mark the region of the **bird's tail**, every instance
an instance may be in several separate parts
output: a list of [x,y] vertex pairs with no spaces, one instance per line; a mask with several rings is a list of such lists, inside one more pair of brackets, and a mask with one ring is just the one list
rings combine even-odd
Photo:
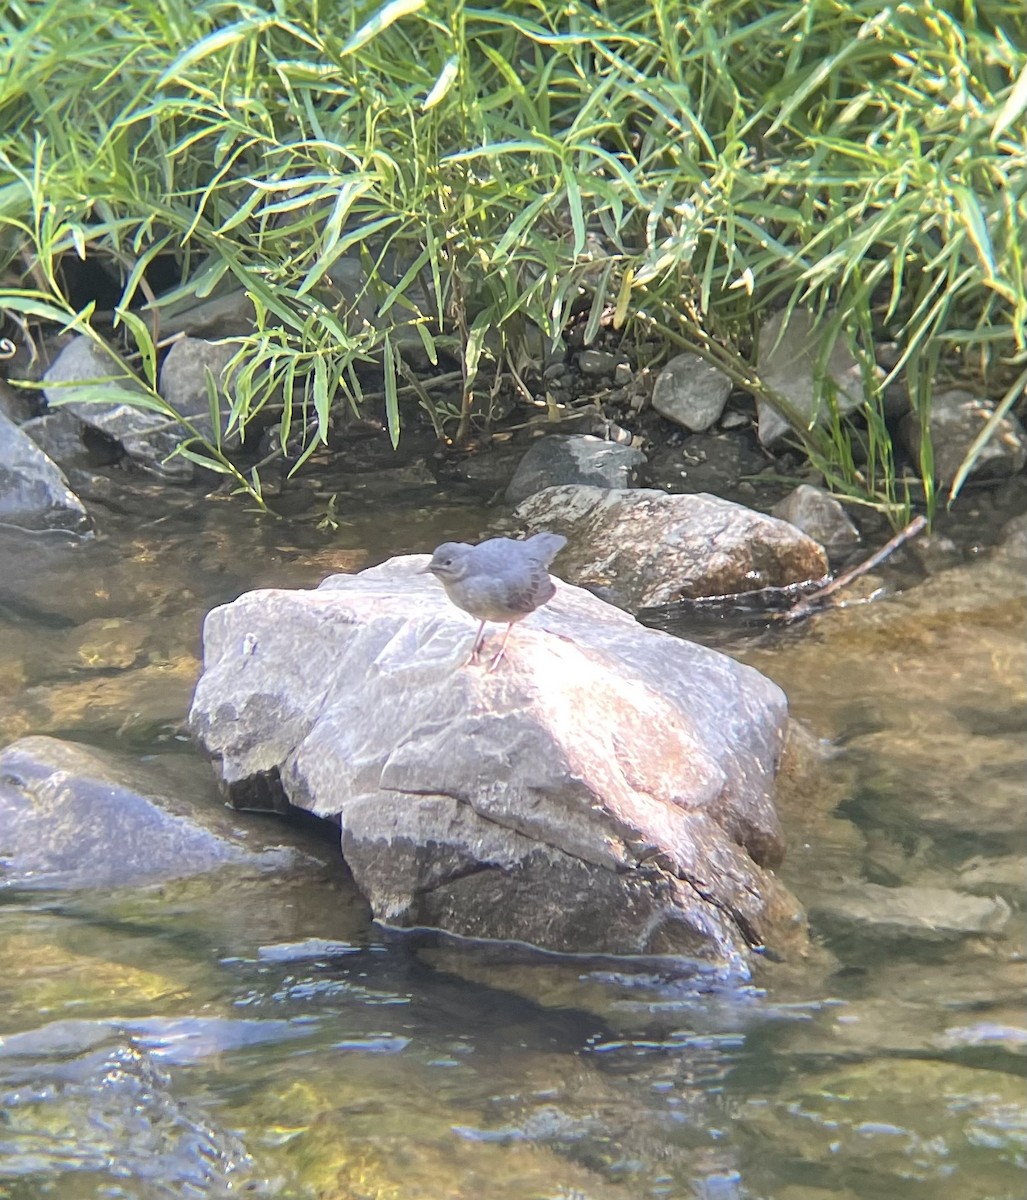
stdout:
[[568,540],[562,535],[544,532],[526,539],[526,546],[530,547],[533,555],[539,562],[547,566],[566,544]]

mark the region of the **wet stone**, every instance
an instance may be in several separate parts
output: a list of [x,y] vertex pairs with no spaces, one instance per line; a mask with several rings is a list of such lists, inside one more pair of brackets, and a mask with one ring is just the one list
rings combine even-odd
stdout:
[[566,579],[591,588],[630,611],[670,604],[680,600],[733,594],[818,579],[826,574],[827,560],[822,548],[788,523],[705,493],[668,495],[652,489],[609,490],[577,485],[547,488],[522,502],[513,515],[531,532],[548,529],[566,534],[571,542],[560,558],[559,569]]
[[70,490],[67,480],[59,468],[26,433],[0,413],[0,522],[23,529],[38,531],[62,530],[80,533],[88,532],[91,526],[90,518],[78,497]]
[[278,847],[257,851],[246,845],[244,830],[207,796],[206,803],[191,804],[183,797],[202,793],[197,765],[191,760],[138,764],[89,748],[38,735],[21,739],[0,752],[0,813],[4,830],[4,861],[0,887],[111,887],[198,874],[233,864],[258,869],[282,868],[294,860],[289,852]]
[[184,458],[168,458],[185,435],[184,427],[160,413],[125,402],[125,396],[136,392],[141,396],[147,395],[140,385],[127,378],[96,385],[109,388],[112,399],[98,401],[74,398],[94,380],[109,381],[112,374],[112,361],[92,339],[82,335],[65,347],[44,376],[44,393],[49,404],[67,409],[86,424],[122,446],[130,458],[170,481],[190,481],[193,476],[193,465]]
[[888,887],[860,882],[831,893],[823,894],[810,900],[811,921],[824,931],[839,936],[860,935],[877,939],[892,939],[931,942],[943,942],[973,934],[995,934],[1001,932],[1011,916],[1010,906],[1000,898],[977,896],[948,889],[924,887]]
[[[761,1145],[774,1144],[776,1154],[815,1170],[823,1181],[839,1188],[857,1176],[862,1182],[858,1196],[929,1195],[932,1200],[1009,1200],[1022,1193],[1022,1154],[1027,1137],[1021,1080],[1013,1075],[954,1064],[896,1058],[879,1059],[807,1077],[770,1099],[751,1098],[742,1106],[741,1121],[760,1134]],[[757,1168],[751,1182],[762,1195]]]

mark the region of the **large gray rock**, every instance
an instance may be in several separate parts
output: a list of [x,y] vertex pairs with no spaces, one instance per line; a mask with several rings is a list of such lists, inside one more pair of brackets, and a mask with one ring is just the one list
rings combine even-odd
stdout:
[[[822,349],[811,312],[796,308],[788,317],[785,311],[774,314],[760,329],[758,344],[758,373],[762,382],[787,400],[801,421],[809,425],[822,422],[830,411],[824,383],[817,379],[817,362]],[[862,401],[864,391],[861,368],[848,349],[843,338],[838,336],[826,361],[826,380],[834,390],[834,395],[839,411],[844,414],[857,408]],[[780,442],[791,428],[788,419],[768,402],[757,395],[758,435],[762,445],[772,446]],[[782,326],[787,316],[787,325],[782,334]]]
[[589,435],[551,435],[535,441],[524,455],[506,491],[506,503],[515,504],[548,487],[569,484],[582,484],[607,488],[624,488],[628,486],[636,469],[647,461],[640,450]]
[[524,940],[554,951],[686,955],[742,966],[749,946],[765,942],[785,954],[803,946],[804,926],[797,904],[768,869],[783,857],[783,840],[771,797],[787,716],[785,697],[766,677],[714,651],[641,627],[632,618],[583,591],[560,583],[555,599],[516,626],[498,671],[465,664],[476,626],[423,570],[427,556],[408,556],[360,573],[329,578],[315,591],[256,591],[210,613],[204,625],[204,666],[189,720],[235,803],[279,808],[286,802],[339,821],[345,859],[378,920],[400,927],[429,925],[473,937]]
[[290,850],[246,845],[247,833],[227,814],[211,805],[190,806],[180,798],[197,790],[198,780],[187,781],[191,766],[184,758],[145,768],[91,748],[43,736],[30,736],[10,744],[0,755],[0,827],[3,831],[0,887],[62,888],[113,887],[196,875],[232,864],[266,870],[291,865],[296,857]]
[[69,488],[67,480],[59,468],[30,437],[0,412],[0,522],[29,530],[63,530],[83,533],[90,529],[90,519],[80,500]]
[[121,445],[128,456],[140,465],[172,481],[190,481],[193,477],[193,465],[183,457],[168,458],[187,434],[179,422],[159,412],[127,401],[134,392],[144,401],[148,395],[143,388],[127,378],[119,378],[116,383],[93,385],[110,388],[112,400],[77,399],[85,390],[90,381],[107,380],[117,372],[111,358],[87,336],[80,336],[64,348],[44,376],[44,394],[49,404],[64,406],[85,423]]
[[695,354],[687,353],[672,358],[657,377],[652,394],[652,406],[658,413],[694,432],[701,432],[711,427],[722,415],[732,388],[731,380],[727,375]]
[[[929,417],[929,428],[935,478],[939,485],[947,486],[953,482],[971,445],[993,414],[993,405],[965,390],[951,389],[933,395]],[[1003,418],[975,461],[970,476],[983,479],[1007,477],[1022,470],[1027,460],[1027,435],[1018,419],[1011,412]],[[922,449],[922,434],[919,416],[910,412],[899,423],[899,434],[914,459],[919,463]]]
[[668,494],[650,489],[608,490],[579,486],[548,488],[520,504],[513,515],[532,532],[548,529],[568,535],[571,543],[560,558],[560,571],[573,582],[598,589],[616,603],[632,611],[687,599],[734,594],[769,587],[781,587],[825,576],[828,564],[823,548],[791,524],[708,494]]

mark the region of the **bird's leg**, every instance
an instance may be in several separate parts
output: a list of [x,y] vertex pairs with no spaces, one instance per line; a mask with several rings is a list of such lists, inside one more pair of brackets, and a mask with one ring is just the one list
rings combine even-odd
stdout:
[[466,666],[477,661],[479,655],[483,646],[486,622],[482,620],[479,625],[473,646],[469,657],[462,665]]
[[487,669],[490,673],[496,669],[504,655],[506,644],[513,626],[514,622],[510,622],[507,627],[499,649]]

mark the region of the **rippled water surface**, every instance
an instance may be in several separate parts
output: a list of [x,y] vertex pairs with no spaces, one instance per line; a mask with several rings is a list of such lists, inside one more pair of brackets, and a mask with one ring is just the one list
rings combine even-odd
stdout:
[[[310,856],[286,875],[234,869],[149,889],[0,892],[0,1197],[7,1199],[250,1195],[345,1200],[696,1198],[999,1200],[1024,1194],[1024,1121],[1024,629],[1023,556],[1011,548],[968,555],[897,595],[844,609],[786,631],[677,626],[751,662],[785,687],[794,713],[830,752],[816,773],[789,781],[780,801],[791,848],[784,875],[810,912],[816,947],[807,963],[767,963],[752,981],[630,972],[623,963],[570,960],[387,933],[373,925],[322,832],[239,815],[258,840],[287,839]],[[480,532],[488,513],[413,488],[385,509],[373,494],[340,500],[338,529],[267,520],[232,504],[154,489],[148,515],[109,516],[91,544],[0,532],[0,731],[3,743],[38,732],[146,758],[175,755],[199,801],[213,803],[209,770],[184,739],[182,723],[199,669],[199,628],[205,611],[254,587],[311,587],[326,575]]]

